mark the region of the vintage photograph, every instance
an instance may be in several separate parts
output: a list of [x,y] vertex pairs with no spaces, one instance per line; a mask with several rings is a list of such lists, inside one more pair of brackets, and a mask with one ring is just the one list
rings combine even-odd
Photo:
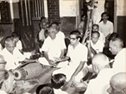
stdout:
[[126,0],[0,0],[0,94],[126,94],[126,29],[125,31],[126,23]]

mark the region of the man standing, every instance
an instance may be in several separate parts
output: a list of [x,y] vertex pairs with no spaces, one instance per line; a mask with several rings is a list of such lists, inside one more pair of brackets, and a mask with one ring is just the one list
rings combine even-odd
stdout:
[[108,16],[107,12],[103,12],[101,16],[102,18],[102,20],[99,24],[99,29],[103,34],[105,37],[105,38],[109,36],[108,35],[112,34],[113,32],[113,23],[108,20],[109,16]]

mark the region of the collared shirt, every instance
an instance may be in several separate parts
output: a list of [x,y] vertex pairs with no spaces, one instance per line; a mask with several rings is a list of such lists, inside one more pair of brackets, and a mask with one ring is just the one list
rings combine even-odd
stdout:
[[106,69],[102,69],[99,73],[95,79],[90,80],[89,84],[88,85],[87,89],[84,94],[108,94],[107,90],[109,87],[110,80],[113,75],[114,74],[112,69],[108,68],[104,68]]
[[61,54],[61,52],[63,49],[67,49],[66,48],[63,36],[61,35],[61,38],[60,35],[61,33],[60,32],[56,33],[59,35],[56,35],[56,38],[52,40],[49,36],[46,38],[42,47],[40,50],[40,51],[44,51],[48,53],[49,59],[54,60],[56,59],[54,58],[59,58]]
[[113,66],[114,71],[118,73],[119,72],[126,72],[126,48],[123,48],[115,57],[114,61]]
[[[81,62],[87,61],[87,56],[88,52],[86,46],[80,43],[75,47],[74,49],[72,45],[69,45],[68,47],[68,51],[67,56],[70,57],[71,61],[70,59],[70,62],[62,62],[61,66],[62,64],[62,67],[61,68],[53,72],[53,74],[61,73],[65,74],[67,79],[65,80],[69,81],[72,75],[75,71],[79,65],[81,61],[83,61]],[[77,82],[81,80],[80,79],[83,77],[83,73],[81,70],[75,78],[75,82],[76,80]]]
[[24,58],[23,54],[21,54],[21,52],[16,48],[14,49],[13,54],[9,52],[5,47],[1,53],[2,54],[4,58],[7,63],[5,67],[5,69],[9,70],[10,69],[15,69],[19,64],[20,66],[19,61],[21,61],[25,60],[25,56]]
[[[78,66],[79,66],[80,62],[84,62],[87,61],[87,57],[88,51],[86,46],[80,43],[75,47],[74,49],[72,45],[69,45],[68,47],[68,51],[67,56],[69,56],[71,61],[70,60],[69,67],[69,71],[68,69],[69,73],[68,72],[69,77],[67,78],[70,78],[73,73],[74,73]],[[76,75],[75,80],[76,81],[78,81],[76,82],[80,81],[80,80],[83,76],[83,72],[81,71]]]
[[80,43],[75,47],[74,49],[72,45],[69,45],[68,47],[68,51],[67,56],[69,56],[71,60],[72,64],[73,66],[73,64],[78,66],[79,65],[81,61],[87,61],[87,57],[88,51],[86,46]]
[[113,33],[113,23],[109,21],[107,21],[106,25],[105,22],[104,24],[102,20],[99,24],[99,29],[103,34],[106,38],[109,34]]

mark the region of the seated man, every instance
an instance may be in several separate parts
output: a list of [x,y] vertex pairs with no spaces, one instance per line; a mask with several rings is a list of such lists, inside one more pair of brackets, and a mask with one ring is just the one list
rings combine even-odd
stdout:
[[100,34],[99,32],[94,31],[93,33],[92,31],[91,37],[91,41],[88,42],[88,46],[92,48],[96,53],[102,52],[103,50],[104,45],[103,41],[101,41],[99,40]]
[[58,59],[63,57],[64,53],[64,49],[66,49],[65,42],[63,44],[62,40],[61,43],[58,36],[57,38],[57,29],[53,27],[50,26],[48,30],[49,34],[50,35],[46,38],[42,47],[40,50],[41,51],[45,52],[44,53],[44,57],[47,59],[45,61],[44,58],[41,58],[39,59],[40,63],[44,63],[43,64],[55,66],[56,64],[55,63]]
[[106,93],[107,87],[109,84],[109,82],[113,74],[113,73],[112,69],[108,67],[109,61],[108,57],[101,53],[99,53],[95,55],[92,60],[92,67],[95,74],[96,72],[97,76],[95,79],[90,80],[90,81],[84,94],[106,94],[107,92]]
[[61,58],[64,57],[64,51],[66,51],[65,39],[65,35],[64,34],[60,29],[60,24],[57,22],[52,22],[50,26],[51,26],[51,27],[56,29],[55,32],[56,32],[56,36],[57,42],[61,43],[64,48],[63,52],[62,50]]
[[122,39],[118,36],[114,36],[116,37],[112,37],[110,40],[109,45],[109,50],[113,53],[111,54],[115,55],[113,64],[112,69],[116,72],[114,73],[122,72],[126,72],[126,48],[124,48],[124,44]]
[[92,32],[99,32],[100,34],[99,40],[101,40],[104,44],[105,40],[105,37],[101,32],[99,29],[99,25],[97,24],[93,24],[92,28]]
[[19,61],[24,61],[25,60],[25,56],[24,58],[23,54],[21,54],[21,53],[16,47],[16,43],[14,42],[12,37],[10,36],[6,38],[5,41],[5,47],[2,51],[1,54],[2,54],[4,58],[7,63],[5,67],[6,70],[13,69],[15,69],[19,64],[20,66]]
[[[66,66],[61,68],[61,69],[54,71],[54,75],[56,73],[64,73],[66,75],[67,79],[68,82],[69,80],[69,83],[73,83],[74,82],[75,84],[80,82],[80,81],[83,76],[82,70],[84,66],[84,65],[87,61],[87,52],[88,54],[86,46],[82,44],[79,42],[80,38],[80,32],[78,31],[72,31],[70,34],[70,43],[68,47],[68,50],[67,55],[64,60],[67,59],[67,60],[69,59],[70,61]],[[65,62],[64,64],[66,64]]]
[[109,94],[126,94],[126,72],[121,72],[119,73],[118,73],[113,76],[112,77],[110,81],[110,86],[107,91],[108,91]]

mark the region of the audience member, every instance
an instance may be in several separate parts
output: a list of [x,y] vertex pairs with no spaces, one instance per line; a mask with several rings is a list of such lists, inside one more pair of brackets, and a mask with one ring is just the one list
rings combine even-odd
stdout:
[[90,46],[94,49],[95,52],[98,53],[103,51],[104,43],[103,42],[99,40],[100,36],[100,33],[95,31],[93,33],[92,31],[91,37],[91,41],[89,42]]
[[107,94],[107,90],[106,92],[107,88],[108,84],[109,86],[109,82],[113,74],[113,73],[112,69],[108,67],[109,61],[108,57],[105,55],[101,53],[99,53],[95,55],[92,60],[92,66],[93,70],[97,75],[98,76],[94,79],[90,80],[90,81],[84,94]]
[[92,27],[92,32],[96,32],[95,31],[100,33],[100,35],[99,40],[103,42],[104,44],[105,41],[105,37],[101,31],[99,29],[99,25],[97,24],[93,24]]
[[126,72],[121,72],[119,73],[118,73],[113,76],[112,77],[110,81],[110,86],[107,91],[108,91],[109,94],[126,94]]
[[2,54],[4,58],[7,63],[5,67],[6,70],[13,69],[17,67],[19,64],[20,66],[19,61],[21,61],[25,60],[25,58],[21,53],[16,47],[16,43],[14,42],[12,37],[10,36],[8,36],[5,40],[5,47],[2,51],[1,54]]
[[61,38],[57,36],[57,29],[51,26],[50,28],[49,26],[48,33],[49,31],[49,36],[46,38],[42,47],[40,50],[40,51],[44,51],[44,56],[48,62],[48,64],[45,60],[45,64],[43,61],[44,58],[40,58],[39,61],[44,63],[44,64],[55,65],[55,63],[58,59],[63,57],[64,53],[64,49],[66,49],[65,42],[64,43],[61,41],[60,40]]
[[[66,55],[65,59],[70,61],[66,66],[54,72],[55,73],[64,73],[66,75],[67,79],[67,81],[70,80],[70,82],[80,82],[80,80],[83,76],[82,74],[82,70],[84,66],[84,65],[87,61],[87,50],[86,46],[82,44],[79,42],[80,38],[80,32],[78,31],[72,31],[70,34],[70,43],[68,47],[67,57]],[[64,64],[66,64],[65,62]]]
[[126,56],[125,58],[126,54],[126,48],[124,48],[124,44],[122,39],[118,36],[114,36],[116,37],[112,37],[109,43],[109,50],[113,53],[111,54],[115,55],[113,65],[113,67],[112,67],[114,71],[118,73],[119,72],[126,72]]
[[107,19],[110,17],[108,16],[107,12],[103,12],[101,16],[102,20],[99,24],[99,30],[102,32],[106,39],[110,34],[114,33],[113,32],[113,23]]

